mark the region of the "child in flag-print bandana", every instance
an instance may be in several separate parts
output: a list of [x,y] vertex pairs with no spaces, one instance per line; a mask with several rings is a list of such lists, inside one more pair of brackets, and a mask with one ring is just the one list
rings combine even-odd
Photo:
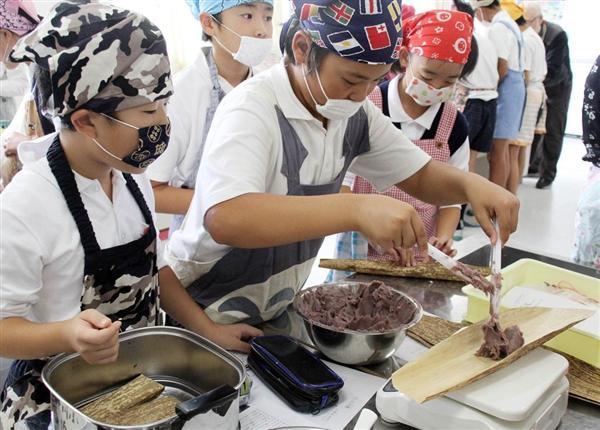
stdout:
[[[412,205],[386,196],[339,193],[347,171],[367,178],[380,192],[396,186],[433,205],[448,205],[470,200],[492,241],[505,240],[516,227],[518,202],[512,195],[487,181],[435,160],[408,139],[367,97],[400,58],[402,43],[401,3],[396,0],[315,0],[311,1],[293,0],[294,14],[283,29],[280,45],[285,56],[283,61],[236,88],[220,104],[208,135],[198,178],[203,190],[194,194],[184,226],[169,241],[169,255],[175,271],[189,292],[215,321],[260,323],[282,316],[297,292],[307,280],[324,237],[328,235],[355,230],[389,254],[398,255],[398,250],[412,248],[417,242],[421,249],[427,248],[427,234],[422,220]],[[494,232],[490,216],[498,217],[501,226],[500,238]],[[457,55],[468,51],[466,44],[456,41]]]

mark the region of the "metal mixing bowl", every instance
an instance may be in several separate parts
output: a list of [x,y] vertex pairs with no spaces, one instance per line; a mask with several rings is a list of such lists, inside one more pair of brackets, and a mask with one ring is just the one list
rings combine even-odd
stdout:
[[406,298],[414,307],[415,312],[411,321],[392,330],[381,332],[369,332],[349,330],[340,330],[308,319],[299,310],[298,303],[302,296],[311,293],[315,288],[333,286],[348,288],[351,293],[355,292],[361,284],[357,282],[343,282],[339,283],[317,285],[300,291],[294,299],[294,307],[303,320],[307,331],[316,348],[329,358],[340,363],[352,365],[366,365],[382,362],[394,354],[406,336],[406,330],[420,321],[423,313],[421,305],[412,298],[401,292],[396,290],[394,292]]

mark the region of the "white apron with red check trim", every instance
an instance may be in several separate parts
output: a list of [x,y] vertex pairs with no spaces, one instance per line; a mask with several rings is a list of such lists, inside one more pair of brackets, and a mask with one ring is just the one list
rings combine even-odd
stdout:
[[[378,193],[371,183],[357,175],[352,188],[353,193],[360,194],[379,194],[394,198],[408,203],[414,207],[422,219],[426,229],[428,237],[435,235],[436,215],[439,207],[421,201],[409,195],[395,186],[383,193]],[[446,163],[449,161],[450,153],[448,142],[453,129],[457,114],[456,107],[451,103],[446,103],[441,106],[443,110],[434,139],[423,139],[412,141],[418,146],[427,153],[435,160]],[[392,256],[379,253],[369,245],[368,248],[368,259],[375,260],[394,260]],[[381,89],[377,86],[374,91],[369,95],[369,99],[382,110],[383,104]],[[423,258],[418,253],[416,258]]]

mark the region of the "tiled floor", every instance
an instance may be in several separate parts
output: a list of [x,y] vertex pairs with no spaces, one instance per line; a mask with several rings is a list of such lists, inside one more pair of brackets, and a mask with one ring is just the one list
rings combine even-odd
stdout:
[[[581,160],[585,152],[583,145],[579,139],[566,138],[558,169],[558,175],[553,185],[544,191],[535,188],[536,178],[525,178],[518,192],[521,202],[521,206],[518,230],[512,235],[508,244],[514,247],[570,261],[574,238],[574,225],[575,213],[579,195],[586,182],[589,165]],[[455,248],[459,251],[459,257],[465,255],[487,243],[487,238],[479,228],[466,228],[462,242],[456,242]],[[334,252],[335,237],[327,237],[318,258],[331,258]],[[315,267],[306,285],[312,285],[322,282],[327,274],[327,270]]]

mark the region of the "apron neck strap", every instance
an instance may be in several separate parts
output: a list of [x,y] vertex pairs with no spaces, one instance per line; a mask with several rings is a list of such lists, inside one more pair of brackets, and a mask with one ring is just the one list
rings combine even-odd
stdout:
[[47,157],[51,171],[55,177],[62,192],[69,210],[75,222],[80,234],[81,241],[85,254],[89,255],[100,250],[92,225],[78,189],[74,174],[69,164],[61,144],[58,134],[47,151]]
[[123,177],[125,178],[127,186],[133,197],[140,209],[143,215],[145,221],[149,226],[150,228],[154,228],[154,223],[153,219],[152,214],[142,193],[137,183],[129,173],[123,173]]
[[[57,181],[69,210],[75,222],[80,235],[81,242],[86,256],[91,255],[100,251],[100,247],[97,241],[95,233],[87,211],[84,205],[79,191],[77,185],[74,174],[69,164],[61,144],[58,134],[46,153],[50,168]],[[153,233],[154,231],[154,224],[152,214],[137,183],[130,174],[122,173],[128,188],[141,211],[145,221]]]

